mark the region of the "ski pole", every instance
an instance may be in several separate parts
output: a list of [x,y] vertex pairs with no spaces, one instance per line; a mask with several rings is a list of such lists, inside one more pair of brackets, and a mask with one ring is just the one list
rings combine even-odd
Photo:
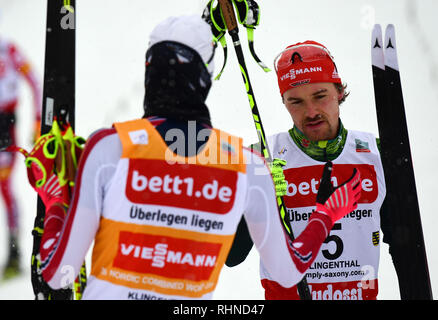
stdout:
[[[261,119],[246,66],[242,49],[240,43],[238,26],[233,6],[230,0],[219,0],[220,6],[225,23],[226,28],[232,39],[234,48],[235,50],[248,97],[249,102],[252,112],[253,119],[260,142],[261,152],[269,164],[273,161],[266,142],[266,138]],[[288,215],[286,213],[286,208],[282,197],[277,197],[277,203],[280,213],[282,219],[292,242],[295,239],[293,234]],[[312,300],[305,276],[297,285],[298,290],[301,300]]]

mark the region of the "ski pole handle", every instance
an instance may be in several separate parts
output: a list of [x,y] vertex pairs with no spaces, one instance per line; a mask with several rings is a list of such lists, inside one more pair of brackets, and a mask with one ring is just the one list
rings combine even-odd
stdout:
[[238,29],[238,26],[233,6],[230,0],[219,0],[220,7],[222,11],[226,26],[227,30],[230,32],[236,29]]
[[[260,116],[250,80],[248,74],[245,61],[238,34],[238,30],[237,23],[233,6],[230,0],[219,0],[224,20],[227,21],[234,21],[236,25],[232,30],[228,29],[228,31],[232,39],[235,50],[245,85],[249,102],[252,112],[254,123],[256,128],[260,143],[260,151],[268,163],[272,162],[272,158],[267,146],[266,137]],[[227,28],[228,28],[228,23],[226,23]]]

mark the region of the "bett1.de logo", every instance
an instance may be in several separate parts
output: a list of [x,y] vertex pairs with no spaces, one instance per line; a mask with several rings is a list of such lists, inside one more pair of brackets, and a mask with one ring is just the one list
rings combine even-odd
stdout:
[[[301,207],[314,206],[323,169],[322,165],[312,166],[286,169],[284,172],[287,183],[287,193],[284,199],[286,206],[291,207]],[[335,187],[350,178],[354,167],[359,169],[361,176],[362,191],[359,203],[372,203],[377,200],[378,192],[378,185],[376,173],[372,165],[364,164],[336,164],[333,166],[332,183]]]
[[220,214],[225,214],[229,212],[234,204],[238,175],[237,171],[226,170],[204,166],[190,164],[176,165],[167,164],[165,161],[157,160],[131,159],[129,164],[128,175],[128,179],[126,189],[126,196],[131,202],[140,204],[169,205],[176,206],[182,208],[213,212]]

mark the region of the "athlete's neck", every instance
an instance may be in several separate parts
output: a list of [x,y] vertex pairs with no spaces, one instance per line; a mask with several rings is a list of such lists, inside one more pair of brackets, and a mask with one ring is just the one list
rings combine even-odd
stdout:
[[339,130],[337,136],[331,140],[311,141],[295,126],[288,131],[290,135],[298,147],[309,156],[313,159],[319,161],[331,161],[337,158],[342,151],[346,140],[347,132],[342,123],[339,119]]
[[182,156],[187,157],[196,155],[202,150],[208,140],[208,138],[211,128],[210,123],[192,120],[183,120],[171,118],[159,117],[149,117],[147,118],[155,127],[155,128],[160,134],[168,146],[172,146],[172,151]]

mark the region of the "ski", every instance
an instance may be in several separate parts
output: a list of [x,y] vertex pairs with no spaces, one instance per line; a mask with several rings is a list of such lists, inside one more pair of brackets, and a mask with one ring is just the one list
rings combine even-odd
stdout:
[[[46,38],[43,95],[41,129],[41,135],[48,133],[52,127],[53,120],[56,118],[61,125],[69,123],[74,130],[75,111],[75,0],[47,0]],[[78,287],[53,290],[43,281],[39,263],[39,248],[44,226],[45,207],[42,201],[38,196],[37,212],[32,233],[33,237],[33,243],[31,267],[31,279],[36,300],[68,300],[74,298],[74,291],[81,291]],[[78,281],[83,282],[82,275]]]
[[397,50],[394,25],[390,24],[386,27],[384,42],[382,36],[382,27],[376,23],[372,32],[371,52],[372,58],[372,69],[376,107],[381,149],[381,156],[385,177],[387,191],[386,200],[388,204],[392,236],[391,251],[392,258],[398,278],[401,299],[406,300],[418,299],[427,300],[432,300],[432,293],[418,201],[404,104],[397,55]]

